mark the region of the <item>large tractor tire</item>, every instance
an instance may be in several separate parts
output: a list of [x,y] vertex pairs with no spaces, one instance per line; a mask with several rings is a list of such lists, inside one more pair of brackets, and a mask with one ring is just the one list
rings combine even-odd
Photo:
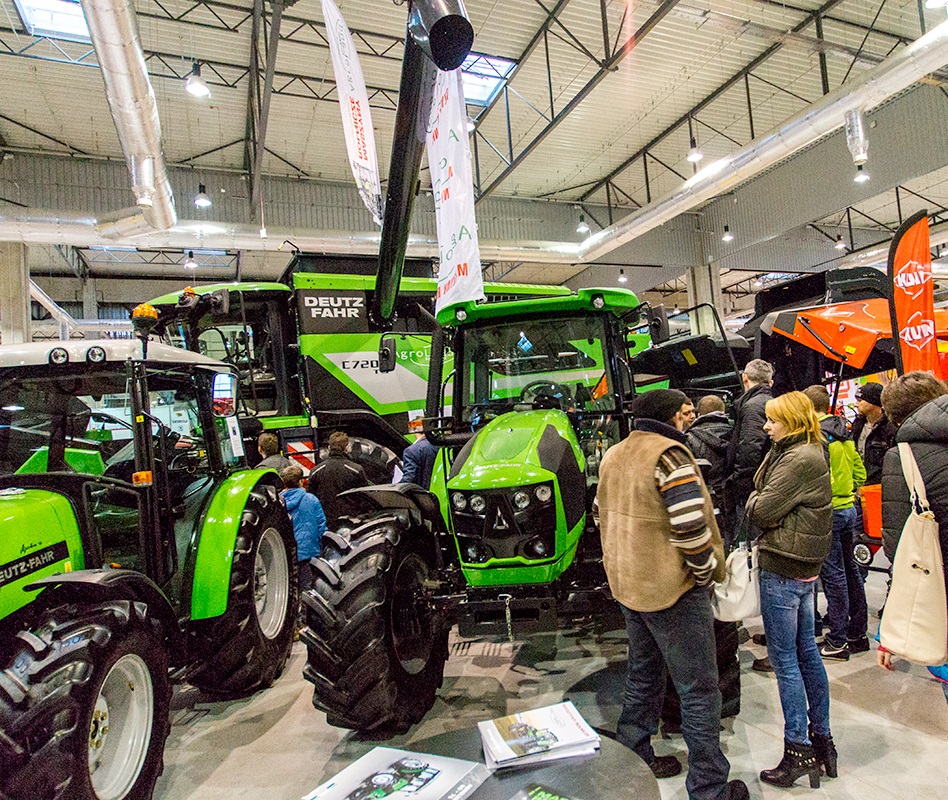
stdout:
[[34,623],[3,644],[0,660],[0,797],[35,800],[150,800],[163,764],[164,743],[169,731],[170,688],[167,653],[161,636],[142,605],[121,600],[95,605],[65,605],[43,612]]
[[222,617],[206,621],[195,629],[204,640],[198,643],[204,663],[186,678],[190,683],[205,692],[219,694],[238,694],[269,687],[281,674],[289,656],[298,615],[298,568],[292,523],[273,486],[261,483],[252,490],[242,514],[233,556],[227,610]]
[[313,561],[313,588],[302,597],[307,622],[301,637],[309,650],[304,677],[315,685],[313,706],[326,712],[329,724],[365,732],[402,732],[422,718],[432,706],[442,681],[447,654],[447,628],[442,614],[430,605],[425,585],[432,571],[434,543],[425,538],[428,532],[411,530],[401,518],[388,515],[366,521],[354,530],[325,534],[322,557]]

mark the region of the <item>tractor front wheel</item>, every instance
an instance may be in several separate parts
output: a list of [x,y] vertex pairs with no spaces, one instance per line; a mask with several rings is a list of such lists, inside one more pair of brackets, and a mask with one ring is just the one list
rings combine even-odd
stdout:
[[313,705],[326,712],[329,724],[361,731],[401,732],[420,720],[433,705],[437,689],[441,686],[447,654],[447,630],[442,613],[430,603],[427,585],[433,564],[433,543],[426,539],[426,531],[414,530],[393,515],[367,521],[351,531],[324,536],[322,557],[313,561],[313,589],[302,596],[307,621],[302,636],[309,653],[303,676],[315,685]]
[[79,800],[149,800],[163,765],[164,743],[169,731],[170,686],[167,654],[160,636],[140,604],[118,601],[99,605],[58,607],[42,614],[36,623],[19,632],[5,649],[0,666],[0,796],[41,800],[72,798]]
[[261,483],[250,494],[243,513],[234,549],[227,612],[220,618],[210,620],[198,630],[205,639],[200,645],[205,663],[188,678],[190,683],[209,693],[236,694],[270,686],[282,672],[289,655],[297,619],[298,597],[298,569],[292,525],[274,487]]

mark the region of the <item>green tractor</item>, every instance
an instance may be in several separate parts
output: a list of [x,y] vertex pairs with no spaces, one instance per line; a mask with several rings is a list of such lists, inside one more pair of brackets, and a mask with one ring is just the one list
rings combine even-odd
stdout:
[[210,693],[244,693],[270,685],[282,672],[292,645],[298,598],[295,542],[291,523],[278,495],[281,485],[274,471],[246,470],[236,416],[238,377],[230,365],[156,342],[107,340],[39,343],[0,347],[0,798],[116,800],[149,799],[162,769],[172,683],[184,681]]
[[[440,446],[429,492],[413,484],[368,487],[347,492],[357,510],[346,526],[325,535],[322,557],[314,561],[314,588],[302,597],[307,622],[302,634],[309,655],[304,676],[315,685],[313,704],[326,712],[330,724],[365,731],[399,731],[420,720],[433,704],[443,677],[449,627],[456,622],[462,635],[499,634],[512,638],[556,629],[562,619],[614,610],[602,565],[601,545],[592,509],[602,454],[629,433],[634,389],[629,363],[629,330],[639,325],[638,299],[629,291],[614,289],[585,289],[567,296],[487,304],[466,303],[442,310],[432,346],[425,425],[428,438]],[[384,372],[394,362],[395,341],[384,341],[379,365]],[[449,409],[443,402],[448,390],[453,400]]]
[[[279,282],[219,284],[190,288],[148,301],[158,309],[159,321],[155,331],[164,341],[233,364],[241,378],[241,417],[248,457],[255,457],[254,437],[262,428],[278,435],[282,451],[298,462],[306,474],[319,461],[332,431],[343,428],[354,443],[351,457],[363,466],[371,482],[391,482],[397,461],[408,442],[408,419],[423,413],[431,338],[435,325],[433,311],[436,282],[432,278],[406,277],[401,280],[396,319],[382,328],[373,324],[366,313],[375,295],[375,275],[333,273],[324,270],[366,270],[370,266],[363,258],[342,259],[297,252]],[[490,302],[526,297],[569,294],[564,287],[488,283],[484,290]],[[379,342],[384,334],[398,337],[398,364],[391,374],[381,375],[378,363]],[[430,262],[412,262],[412,272],[430,272]]]

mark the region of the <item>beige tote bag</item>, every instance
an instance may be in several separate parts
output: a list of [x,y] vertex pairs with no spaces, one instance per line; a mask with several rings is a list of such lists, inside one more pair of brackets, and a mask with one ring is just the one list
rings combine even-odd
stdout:
[[948,663],[948,616],[942,557],[939,540],[939,527],[929,506],[923,481],[909,444],[899,442],[898,447],[904,476],[911,496],[911,511],[902,531],[893,564],[891,588],[885,606],[880,629],[880,643],[886,650],[915,663],[931,666]]

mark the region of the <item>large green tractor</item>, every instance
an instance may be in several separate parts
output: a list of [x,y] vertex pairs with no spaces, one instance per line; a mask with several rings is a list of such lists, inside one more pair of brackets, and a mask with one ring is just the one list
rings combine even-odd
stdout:
[[[462,634],[498,634],[513,638],[556,628],[562,618],[613,608],[601,562],[601,545],[592,509],[602,453],[629,433],[634,386],[628,362],[629,330],[638,324],[638,301],[631,292],[615,289],[585,289],[567,296],[491,304],[466,303],[443,310],[438,319],[444,327],[433,339],[425,425],[428,438],[440,446],[430,492],[412,484],[367,487],[348,493],[358,509],[348,525],[325,535],[322,558],[314,560],[314,589],[303,596],[307,625],[302,635],[309,653],[304,676],[315,685],[313,705],[325,711],[330,724],[366,731],[399,731],[420,720],[433,704],[447,659],[447,629],[456,622]],[[390,353],[395,343],[385,342],[382,349]]]
[[298,600],[296,554],[292,526],[278,495],[280,484],[274,471],[246,470],[236,416],[238,377],[230,365],[155,342],[131,340],[23,344],[0,347],[0,797],[20,799],[148,800],[162,768],[172,682],[186,681],[210,693],[243,693],[270,685],[281,673],[291,648]]
[[[433,317],[436,283],[432,278],[406,277],[401,280],[396,320],[383,327],[373,324],[367,314],[375,293],[375,276],[324,272],[319,270],[367,270],[366,260],[322,257],[300,252],[294,256],[279,282],[219,284],[195,287],[151,300],[160,313],[156,332],[168,342],[233,364],[241,376],[242,418],[249,457],[254,455],[253,435],[263,428],[278,434],[282,451],[298,461],[306,473],[320,458],[332,431],[343,428],[355,444],[352,455],[373,482],[391,482],[397,460],[407,443],[409,418],[423,413],[431,337],[436,326]],[[569,294],[564,287],[511,284],[487,284],[485,290],[490,303],[513,298]],[[383,335],[394,335],[398,341],[398,364],[390,374],[379,374],[378,347]],[[430,271],[430,262],[413,263],[414,272]]]

